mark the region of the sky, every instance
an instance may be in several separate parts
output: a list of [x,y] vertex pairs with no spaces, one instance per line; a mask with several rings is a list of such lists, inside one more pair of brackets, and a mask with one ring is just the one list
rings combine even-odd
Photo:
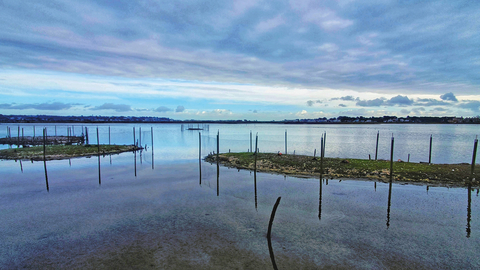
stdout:
[[353,116],[456,116],[471,117],[480,115],[480,1],[423,1],[359,0],[313,1],[306,0],[274,1],[241,0],[227,1],[84,0],[80,1],[58,0],[0,0],[0,114],[51,115],[155,116],[175,119],[222,120],[240,119],[257,120],[273,120]]

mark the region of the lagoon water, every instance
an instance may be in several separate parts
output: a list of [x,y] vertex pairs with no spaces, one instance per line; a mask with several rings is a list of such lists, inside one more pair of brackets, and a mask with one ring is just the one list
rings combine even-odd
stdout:
[[[217,165],[198,161],[198,131],[181,130],[180,124],[111,124],[111,144],[132,144],[134,126],[137,140],[141,126],[142,144],[148,148],[140,154],[126,153],[100,158],[100,177],[97,157],[47,162],[49,192],[47,192],[43,162],[0,161],[0,269],[33,268],[124,269],[272,269],[266,236],[271,211],[277,198],[282,197],[272,229],[272,241],[275,261],[279,269],[319,269],[323,268],[358,269],[447,269],[451,268],[478,269],[480,264],[477,254],[480,249],[480,202],[477,189],[434,187],[378,183],[371,181],[299,178],[245,171],[220,167],[217,175]],[[379,158],[388,160],[391,135],[395,137],[395,159],[406,160],[409,153],[413,162],[428,161],[429,137],[433,136],[432,163],[454,163],[471,162],[473,140],[479,132],[477,125],[216,125],[211,124],[208,131],[200,131],[202,140],[202,156],[216,150],[216,133],[220,131],[220,152],[244,152],[250,148],[250,132],[259,135],[260,152],[284,152],[285,128],[288,133],[288,153],[313,155],[313,148],[319,148],[321,134],[327,132],[326,155],[332,157],[367,158],[375,154],[376,133],[380,131]],[[100,143],[108,143],[108,125],[99,125]],[[96,143],[96,125],[84,125],[89,127],[90,143]],[[18,126],[0,124],[0,137],[5,137],[7,125],[15,133]],[[23,124],[24,136],[33,135],[33,124]],[[57,134],[66,134],[66,125],[57,124]],[[56,126],[48,124],[48,134],[54,135]],[[81,134],[81,125],[75,125],[75,134]],[[153,151],[151,144],[151,126],[154,132]],[[36,135],[40,133],[43,126],[36,125]]]

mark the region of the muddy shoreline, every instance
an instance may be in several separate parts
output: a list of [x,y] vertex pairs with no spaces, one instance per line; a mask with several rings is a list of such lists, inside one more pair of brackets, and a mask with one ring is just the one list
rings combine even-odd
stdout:
[[[412,163],[396,161],[393,166],[393,170],[392,181],[396,183],[451,187],[467,187],[470,183],[472,187],[480,187],[479,180],[474,177],[480,174],[480,166],[475,166],[474,175],[471,174],[471,165],[466,163],[458,164],[442,164]],[[323,158],[323,178],[332,179],[359,179],[386,182],[390,182],[390,161],[382,160],[375,161],[371,160],[331,158]],[[311,156],[293,155],[280,155],[272,153],[259,153],[257,157],[257,171],[308,178],[319,178],[321,170],[321,162],[319,158],[315,158]],[[255,161],[253,153],[225,153],[219,155],[219,163],[230,168],[253,170]],[[216,155],[209,154],[204,160],[212,163],[216,162]]]

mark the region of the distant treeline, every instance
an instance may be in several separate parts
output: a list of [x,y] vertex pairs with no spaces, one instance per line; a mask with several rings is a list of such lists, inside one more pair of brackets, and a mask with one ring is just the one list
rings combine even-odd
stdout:
[[388,123],[435,123],[442,124],[446,123],[457,124],[480,124],[480,116],[467,118],[461,117],[430,117],[416,116],[398,117],[394,116],[372,117],[366,117],[360,116],[356,117],[342,116],[334,118],[298,119],[275,121],[241,120],[176,120],[164,117],[144,117],[122,116],[62,116],[40,115],[4,115],[0,114],[0,123],[228,123],[232,124],[241,123],[267,123],[290,124],[331,124],[352,123],[365,124]]

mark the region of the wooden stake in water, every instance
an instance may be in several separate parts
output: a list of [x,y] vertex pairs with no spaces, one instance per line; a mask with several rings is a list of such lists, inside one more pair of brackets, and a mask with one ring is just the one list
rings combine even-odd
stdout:
[[432,141],[433,139],[431,134],[430,138],[430,142],[429,147],[430,145],[429,150],[429,163],[428,161],[429,165],[431,163],[432,149]]
[[136,143],[136,138],[135,131],[135,127],[133,127],[133,144],[135,147]]
[[287,154],[287,130],[285,130],[285,154]]
[[253,152],[252,145],[252,131],[250,131],[250,152]]
[[217,151],[216,155],[217,167],[217,196],[219,196],[219,131],[218,129],[217,136]]
[[478,143],[478,139],[476,138],[474,142],[474,146],[472,158],[471,171],[471,178],[473,181],[474,175],[475,163],[477,152]]
[[101,185],[101,168],[100,153],[101,155],[100,150],[99,135],[99,131],[98,126],[96,130],[97,134],[97,141],[98,157],[98,171],[99,181],[99,185]]
[[88,127],[85,127],[85,133],[86,143],[88,146],[89,142]]
[[391,147],[390,164],[390,182],[392,182],[393,178],[393,166],[394,150],[394,138],[392,134],[391,143]]
[[258,132],[256,135],[256,141],[255,146],[256,146],[255,148],[256,150],[254,154],[255,155],[254,164],[254,171],[256,171],[257,160],[257,156],[258,142]]
[[376,142],[375,158],[376,161],[378,156],[378,152],[379,136],[379,131],[377,131]]
[[274,206],[272,210],[268,228],[267,235],[267,239],[270,256],[273,268],[276,270],[278,269],[276,264],[275,261],[272,244],[271,241],[271,232],[275,215],[277,209],[281,199],[281,197],[278,197]]
[[202,176],[201,167],[201,132],[199,132],[199,184],[201,185]]
[[109,145],[111,145],[111,129],[110,125],[108,130],[109,134]]
[[324,145],[323,150],[323,155],[325,158],[326,144],[326,140],[327,134],[326,136],[326,131],[324,132],[324,136],[323,147]]
[[46,128],[44,128],[43,131],[43,153],[44,169],[45,173],[46,185],[47,191],[49,191],[48,176],[47,172],[46,159],[46,136],[47,138]]
[[139,146],[142,146],[142,136],[141,127],[139,127]]

